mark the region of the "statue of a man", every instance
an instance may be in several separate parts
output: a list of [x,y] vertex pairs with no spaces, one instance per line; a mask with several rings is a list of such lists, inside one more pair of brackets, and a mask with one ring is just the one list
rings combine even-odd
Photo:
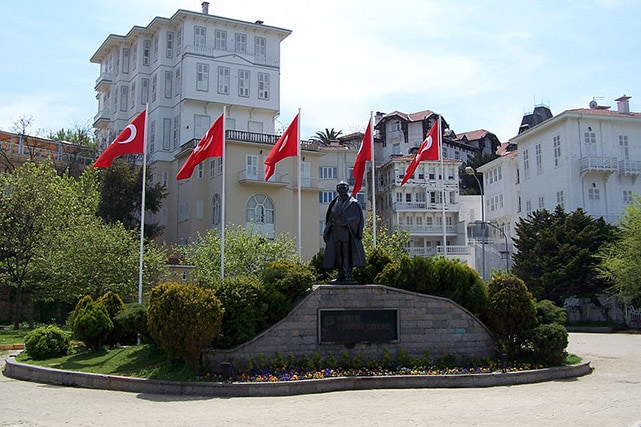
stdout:
[[338,274],[336,282],[352,282],[351,271],[353,267],[366,265],[365,255],[362,243],[364,221],[362,209],[358,200],[349,195],[349,186],[346,182],[342,181],[337,184],[336,188],[338,195],[330,203],[326,213],[326,223],[324,231],[324,240],[326,244],[326,248],[322,267],[329,269],[338,269]]

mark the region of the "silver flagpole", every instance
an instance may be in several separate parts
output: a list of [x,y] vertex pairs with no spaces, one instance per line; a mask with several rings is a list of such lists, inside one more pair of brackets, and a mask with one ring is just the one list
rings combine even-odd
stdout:
[[298,259],[300,263],[302,259],[302,232],[301,193],[301,149],[300,126],[301,119],[300,115],[302,110],[299,107],[298,111],[297,134],[297,155],[298,159],[297,163],[298,167],[298,216],[297,220],[298,228]]
[[371,111],[370,114],[371,146],[371,168],[372,182],[371,186],[372,208],[372,217],[373,247],[376,248],[377,242],[377,230],[376,207],[376,186],[375,169],[374,136],[374,126],[373,111]]
[[147,133],[149,118],[148,102],[145,107],[145,121],[144,130],[143,153],[142,182],[141,208],[140,217],[140,238],[139,261],[138,293],[138,303],[142,304],[143,278],[143,265],[144,243],[145,204],[146,171],[147,138],[148,132]]
[[447,257],[446,225],[446,217],[445,204],[446,200],[445,187],[445,178],[443,157],[442,142],[442,125],[441,114],[438,117],[438,145],[441,168],[442,197],[442,219],[443,241],[443,249],[444,257]]
[[221,268],[220,266],[221,274],[221,279],[224,279],[225,275],[225,270],[224,266],[225,262],[225,239],[226,217],[225,213],[226,211],[226,201],[225,190],[226,186],[225,182],[226,164],[225,158],[226,144],[226,106],[223,106],[223,124],[222,122],[223,130],[222,153],[221,163],[222,161],[222,189],[221,194],[222,198],[221,215]]

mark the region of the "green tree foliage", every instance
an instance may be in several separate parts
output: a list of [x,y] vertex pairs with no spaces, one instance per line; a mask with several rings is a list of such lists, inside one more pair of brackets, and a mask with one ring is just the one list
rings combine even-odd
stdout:
[[147,315],[149,333],[160,348],[164,350],[170,359],[181,359],[194,368],[199,364],[200,350],[209,346],[220,331],[224,309],[220,301],[213,290],[187,284],[165,283],[155,287],[151,293]]
[[269,264],[261,273],[261,278],[264,288],[264,299],[268,304],[266,321],[270,326],[285,317],[291,310],[292,306],[296,301],[305,296],[310,289],[314,280],[314,275],[312,271],[308,266],[291,262],[275,262]]
[[16,288],[12,316],[15,329],[19,328],[23,295],[26,288],[37,282],[41,271],[37,267],[42,258],[42,252],[55,243],[55,239],[60,232],[71,228],[76,218],[86,216],[92,212],[94,200],[87,188],[89,179],[77,181],[66,175],[59,177],[49,161],[38,164],[27,162],[10,173],[0,174],[0,252],[0,281]]
[[377,277],[392,260],[390,256],[382,249],[377,247],[370,250],[367,254],[367,263],[365,267],[356,267],[352,273],[353,279],[363,284],[370,284],[375,283]]
[[79,126],[77,125],[73,128],[67,129],[63,128],[55,132],[49,132],[48,138],[54,141],[64,141],[79,145],[90,147],[95,147],[95,138],[91,126],[88,125],[84,126]]
[[106,307],[102,304],[93,300],[90,298],[83,298],[75,308],[72,321],[72,329],[75,338],[84,342],[85,346],[90,350],[95,350],[99,349],[105,344],[107,339],[113,328],[113,323],[110,318]]
[[[376,244],[375,248],[383,252],[392,259],[399,259],[408,253],[404,248],[409,244],[410,240],[409,233],[405,230],[401,230],[397,228],[394,232],[390,232],[381,219],[377,216],[376,227]],[[373,215],[368,215],[365,221],[362,241],[366,254],[370,255],[374,248],[373,221]]]
[[381,284],[420,293],[448,298],[459,304],[480,318],[485,318],[488,302],[487,290],[482,280],[476,271],[459,262],[439,257],[428,258],[420,257],[411,258],[405,254],[398,262],[387,264],[376,280]]
[[521,218],[516,226],[517,237],[515,244],[517,250],[514,256],[513,273],[525,282],[536,299],[550,299],[561,306],[565,298],[572,296],[588,297],[596,302],[596,295],[604,291],[608,285],[598,274],[599,259],[596,255],[603,243],[615,241],[614,228],[606,223],[602,219],[594,220],[579,209],[571,213],[565,212],[558,206],[554,213],[544,210],[535,211],[526,218]]
[[[251,275],[257,277],[264,268],[271,262],[282,261],[296,262],[298,258],[297,251],[294,240],[285,234],[279,234],[270,239],[247,228],[238,227],[225,230],[225,277]],[[215,283],[221,277],[220,266],[222,241],[218,230],[212,229],[196,241],[180,249],[186,262],[196,266],[196,278],[203,284]]]
[[537,326],[528,333],[528,338],[532,360],[536,363],[540,363],[547,366],[559,366],[563,364],[568,356],[566,350],[568,343],[568,335],[567,331],[563,325],[556,323],[542,324]]
[[126,307],[119,295],[110,290],[96,300],[98,303],[103,305],[107,310],[110,319],[114,326],[106,341],[109,346],[113,346],[117,344],[123,333],[119,328],[115,320],[118,314],[123,311]]
[[479,187],[479,182],[482,187],[483,181],[481,177],[477,174],[478,182],[473,175],[470,175],[465,172],[465,168],[469,166],[476,170],[481,166],[499,157],[495,154],[479,152],[473,158],[469,159],[462,164],[459,173],[459,185],[461,194],[470,195],[481,195],[481,190]]
[[25,350],[30,357],[36,360],[40,360],[66,355],[70,346],[70,340],[66,332],[54,325],[47,325],[35,329],[29,332],[25,337]]
[[537,314],[534,299],[523,281],[514,275],[501,274],[493,276],[488,285],[489,307],[487,321],[488,326],[494,333],[500,345],[504,346],[511,358],[517,358],[526,339],[528,330],[535,326],[537,321]]
[[[57,238],[45,249],[39,265],[40,277],[37,296],[39,299],[72,302],[87,294],[96,299],[110,290],[129,301],[137,300],[140,247],[140,241],[138,232],[126,229],[121,223],[105,224],[95,216],[78,217],[73,226],[57,234]],[[146,242],[143,249],[143,292],[151,289],[152,285],[164,279],[168,273],[166,264],[167,256],[165,250],[152,242]]]
[[147,324],[147,311],[145,305],[138,303],[131,303],[126,305],[125,309],[119,312],[114,319],[114,327],[118,332],[118,339],[121,344],[135,344],[140,336],[141,342],[149,343],[153,341],[149,335]]
[[618,224],[618,240],[614,242],[609,242],[602,247],[599,253],[599,261],[598,270],[599,274],[612,284],[611,292],[627,304],[637,306],[641,305],[641,248],[641,198],[635,196],[632,202],[625,210]]
[[548,300],[536,301],[537,321],[540,324],[549,324],[556,323],[562,325],[566,323],[567,319],[567,315],[565,310],[561,307],[556,306],[552,301]]
[[342,134],[342,130],[336,131],[333,127],[330,131],[327,127],[324,131],[317,131],[313,137],[309,138],[311,142],[312,141],[320,142],[324,145],[330,145],[331,141],[336,141],[341,134]]
[[[110,167],[99,172],[99,188],[100,198],[97,213],[106,223],[112,224],[118,222],[122,223],[128,230],[140,230],[140,217],[142,178],[142,169],[131,165],[121,158],[116,158]],[[159,212],[163,200],[167,194],[160,181],[153,185],[149,185],[151,172],[147,171],[145,202],[145,210],[154,213]],[[145,237],[149,239],[156,237],[162,232],[162,227],[157,224],[151,224],[145,223]]]

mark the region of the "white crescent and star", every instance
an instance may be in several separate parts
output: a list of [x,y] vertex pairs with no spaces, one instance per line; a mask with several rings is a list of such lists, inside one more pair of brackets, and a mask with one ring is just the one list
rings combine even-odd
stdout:
[[427,139],[427,143],[424,147],[419,153],[419,155],[423,153],[424,152],[429,150],[433,143],[433,140],[431,136],[430,135]]
[[134,140],[136,136],[137,132],[136,128],[133,124],[129,124],[125,129],[129,129],[130,131],[130,136],[126,139],[123,141],[116,141],[120,144],[127,144]]
[[279,148],[278,151],[279,152],[283,151],[288,141],[289,137],[289,135],[286,135],[285,140],[284,138],[283,142]]
[[[213,139],[209,137],[209,132],[207,132],[203,137],[197,146],[195,147],[194,152],[199,152],[208,148],[211,144],[212,140]],[[202,144],[203,141],[205,141],[205,144]]]

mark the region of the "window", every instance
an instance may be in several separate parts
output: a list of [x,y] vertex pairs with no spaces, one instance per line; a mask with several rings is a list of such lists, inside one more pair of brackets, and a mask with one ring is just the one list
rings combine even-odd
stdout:
[[182,40],[182,27],[178,29],[177,34],[176,49],[176,53],[180,53],[181,52]]
[[[584,133],[584,144],[586,151],[586,155],[595,155],[597,154],[596,145],[596,135],[593,131],[592,133],[590,130]],[[592,128],[587,128],[590,129]]]
[[213,225],[216,226],[220,225],[221,221],[221,199],[218,193],[213,196],[212,208],[213,212]]
[[203,218],[204,210],[204,204],[202,200],[196,200],[196,219],[201,219]]
[[252,179],[258,179],[258,156],[254,155],[246,155],[246,174],[247,178]]
[[218,49],[223,50],[227,50],[227,32],[222,30],[215,30],[215,48]]
[[240,33],[236,33],[235,36],[235,51],[239,53],[246,53],[246,50],[247,38],[246,34]]
[[544,196],[539,196],[538,201],[538,208],[540,209],[544,209],[545,207]]
[[223,169],[223,161],[222,157],[219,157],[214,160],[216,160],[217,172],[218,175],[222,175]]
[[257,194],[252,196],[251,196],[246,206],[246,222],[258,224],[274,224],[274,209],[272,200],[267,195],[261,194]]
[[560,137],[561,136],[557,135],[553,137],[553,139],[554,159],[555,167],[559,167],[561,162],[561,148]]
[[130,73],[129,72],[130,62],[130,49],[124,47],[123,51],[122,72],[126,74]]
[[405,202],[407,203],[411,203],[412,201],[412,195],[411,193],[407,193],[406,195],[405,193]]
[[526,214],[529,215],[532,211],[532,204],[530,200],[529,200],[527,201],[526,202]]
[[136,83],[134,80],[131,85],[131,94],[130,99],[131,97],[131,103],[130,108],[133,109],[135,108],[136,90]]
[[165,87],[164,94],[165,98],[171,99],[173,90],[172,88],[173,80],[173,72],[171,71],[165,71]]
[[177,98],[180,94],[181,90],[182,77],[181,79],[181,69],[177,67],[175,74],[175,95]]
[[628,136],[626,135],[618,135],[620,150],[620,157],[624,159],[625,160],[629,160],[629,155]]
[[128,91],[129,89],[127,85],[123,85],[120,89],[121,89],[120,104],[120,111],[127,111],[128,99]]
[[396,202],[399,203],[403,203],[403,193],[399,193],[401,192],[397,193],[396,194]]
[[151,102],[155,102],[157,97],[157,74],[155,74],[152,76],[151,95]]
[[269,100],[269,74],[265,73],[258,73],[258,99]]
[[331,202],[337,195],[337,193],[336,192],[328,191],[324,191],[319,193],[319,203],[322,204],[327,204]]
[[174,33],[170,31],[169,30],[166,34],[166,57],[169,58],[173,58],[174,44]]
[[392,154],[395,155],[400,155],[401,153],[400,143],[394,143],[392,147]]
[[556,194],[557,206],[560,206],[563,210],[564,208],[564,195],[563,191],[558,191]]
[[623,202],[624,204],[628,204],[632,203],[633,199],[633,195],[632,197],[633,192],[630,190],[623,190]]
[[523,164],[524,174],[526,178],[528,178],[530,174],[529,163],[529,150],[527,149],[526,148],[523,152]]
[[172,142],[172,148],[175,149],[178,147],[179,138],[180,126],[180,116],[178,115],[174,117],[173,121]]
[[206,46],[206,28],[201,26],[195,26],[194,29],[194,47],[197,49],[204,49]]
[[230,88],[230,67],[224,67],[218,66],[218,94],[229,94]]
[[197,169],[197,178],[202,180],[204,176],[204,163],[202,162],[198,164]]
[[155,151],[155,121],[151,121],[149,128],[150,133],[149,140],[149,152],[152,153]]
[[250,70],[239,70],[238,81],[238,95],[242,97],[249,97],[250,91]]
[[132,47],[132,68],[134,71],[137,67],[137,48],[138,44],[136,43],[134,43]]
[[536,144],[535,147],[535,158],[536,164],[537,174],[541,174],[542,172],[542,149],[541,144]]
[[162,142],[164,151],[169,151],[170,147],[170,143],[172,134],[172,119],[168,118],[164,118],[163,121],[163,140]]
[[141,96],[141,103],[146,105],[149,101],[149,79],[144,77],[141,81],[142,85]]
[[255,37],[254,42],[254,52],[256,60],[261,61],[265,61],[266,59],[266,38],[262,37]]
[[148,66],[150,65],[151,43],[151,40],[146,39],[144,40],[143,41],[143,65]]
[[197,67],[196,89],[200,91],[208,91],[209,73],[209,64],[199,63],[198,62]]
[[168,184],[169,177],[169,173],[167,171],[163,171],[162,174],[162,180],[161,185],[162,183],[163,188],[167,188]]
[[600,193],[599,189],[595,188],[588,188],[588,199],[591,201],[596,201],[600,200]]
[[319,169],[319,175],[320,179],[336,179],[337,175],[337,169],[338,168],[334,167],[321,166]]
[[153,37],[153,59],[154,63],[158,61],[159,42],[159,38],[158,34],[155,34]]
[[206,115],[194,115],[194,138],[201,138],[209,128],[210,124],[210,117]]

